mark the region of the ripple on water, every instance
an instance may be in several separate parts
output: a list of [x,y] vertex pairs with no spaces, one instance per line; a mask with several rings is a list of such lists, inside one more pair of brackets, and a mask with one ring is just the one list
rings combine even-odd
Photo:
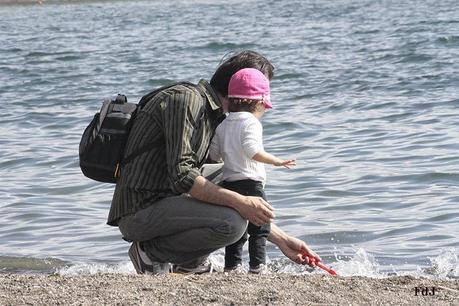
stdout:
[[[133,271],[132,265],[126,268],[128,244],[122,241],[118,230],[105,224],[114,186],[93,182],[83,177],[78,167],[78,145],[81,134],[104,98],[122,91],[134,102],[154,88],[179,80],[209,79],[222,58],[239,49],[256,49],[272,59],[276,68],[272,86],[273,109],[263,116],[265,149],[283,158],[297,158],[298,166],[290,170],[268,166],[267,196],[276,208],[277,222],[286,232],[304,239],[343,275],[377,275],[407,271],[413,273],[422,267],[432,268],[432,275],[457,276],[458,222],[457,204],[459,200],[457,142],[458,111],[457,62],[458,30],[456,1],[404,2],[389,10],[382,2],[291,1],[283,2],[242,1],[228,10],[227,1],[212,1],[181,1],[180,19],[176,19],[176,6],[168,2],[147,1],[43,6],[38,10],[17,6],[0,9],[0,41],[0,112],[4,115],[0,121],[0,159],[1,185],[0,242],[12,261],[6,270],[48,269],[41,258],[52,258],[69,264],[69,271]],[[283,255],[271,244],[269,248],[272,265],[284,270],[307,272],[278,259]],[[21,260],[39,260],[29,267]],[[0,257],[0,270],[6,265]]]

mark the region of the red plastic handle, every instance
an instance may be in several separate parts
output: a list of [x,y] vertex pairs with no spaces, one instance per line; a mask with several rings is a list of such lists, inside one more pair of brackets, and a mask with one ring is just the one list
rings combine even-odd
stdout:
[[326,266],[320,262],[316,262],[316,265],[320,268],[324,270],[329,273],[329,274],[334,276],[338,276],[337,272],[331,268],[330,268]]
[[327,272],[331,275],[336,276],[338,276],[337,272],[331,268],[323,264],[315,258],[310,256],[306,255],[309,259],[310,261],[315,263],[316,266],[322,269]]

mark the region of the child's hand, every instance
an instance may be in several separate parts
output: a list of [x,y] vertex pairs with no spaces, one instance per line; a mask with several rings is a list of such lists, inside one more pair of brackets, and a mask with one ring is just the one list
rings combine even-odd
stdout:
[[276,166],[283,166],[289,169],[294,166],[296,166],[296,161],[295,159],[287,160],[283,160],[279,159],[276,163],[273,164]]

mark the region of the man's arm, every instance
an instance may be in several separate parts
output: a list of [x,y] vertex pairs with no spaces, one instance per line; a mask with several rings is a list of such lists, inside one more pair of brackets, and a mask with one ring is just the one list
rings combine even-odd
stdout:
[[320,261],[321,259],[315,252],[311,250],[307,244],[301,240],[287,234],[274,224],[271,224],[271,231],[268,240],[278,246],[285,256],[296,263],[301,264],[307,264],[313,266],[315,266],[316,261]]
[[270,223],[272,222],[274,217],[273,208],[271,205],[261,198],[249,196],[244,196],[240,194],[216,185],[206,179],[202,176],[197,176],[191,189],[189,192],[190,195],[199,200],[213,204],[230,207],[239,212],[242,217],[259,226],[263,224]]
[[[272,206],[261,198],[257,197],[244,196],[237,193],[220,187],[207,180],[201,176],[197,176],[190,193],[193,197],[206,202],[230,207],[238,211],[242,217],[259,226],[267,223],[271,223],[271,231],[268,240],[277,245],[284,255],[296,263],[301,264],[306,264],[314,266],[316,261],[322,260],[316,253],[309,248],[306,243],[301,240],[287,234],[272,223],[274,216]],[[311,261],[311,257],[315,259]]]
[[200,171],[196,166],[197,163],[191,142],[195,127],[196,122],[203,106],[202,97],[191,90],[179,85],[176,89],[167,91],[162,97],[163,101],[160,103],[161,117],[165,143],[167,169],[172,191],[178,194],[188,193],[191,188],[196,177],[200,175]]

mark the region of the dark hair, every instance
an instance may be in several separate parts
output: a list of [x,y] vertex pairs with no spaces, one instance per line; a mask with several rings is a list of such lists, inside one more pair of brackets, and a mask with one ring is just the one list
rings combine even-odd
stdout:
[[258,107],[261,100],[248,99],[234,98],[229,98],[228,109],[229,112],[248,112],[252,113],[255,112]]
[[217,69],[210,81],[211,86],[222,95],[226,97],[228,93],[228,88],[229,82],[233,74],[242,69],[247,68],[253,68],[257,69],[263,73],[270,81],[273,76],[274,67],[269,61],[269,60],[262,55],[254,51],[249,50],[245,50],[236,54],[232,56],[228,59],[223,62]]

